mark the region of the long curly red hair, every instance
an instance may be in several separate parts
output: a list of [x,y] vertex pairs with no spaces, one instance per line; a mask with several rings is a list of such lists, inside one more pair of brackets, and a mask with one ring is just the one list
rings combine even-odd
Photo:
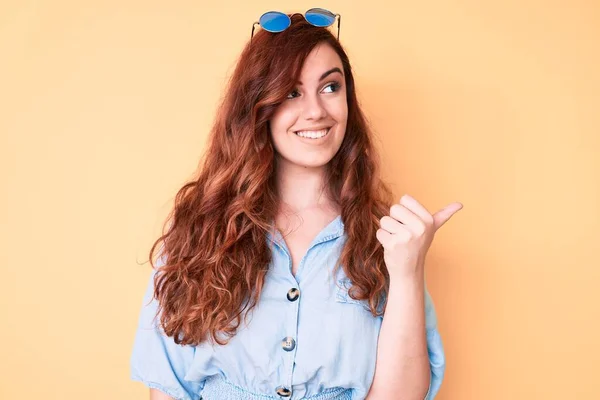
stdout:
[[330,198],[340,206],[347,240],[334,271],[342,267],[353,284],[349,294],[356,299],[367,300],[373,315],[381,315],[378,310],[385,307],[389,285],[389,275],[383,259],[383,249],[376,237],[380,218],[388,214],[394,198],[391,190],[379,177],[379,160],[372,143],[371,132],[357,100],[351,66],[346,52],[329,30],[309,25],[301,15],[293,14],[290,28],[276,35],[260,29],[244,48],[228,84],[210,133],[208,149],[202,158],[197,175],[177,192],[173,208],[163,226],[161,235],[154,243],[150,251],[150,263],[155,270],[153,256],[158,246],[162,262],[154,279],[154,297],[159,303],[157,312],[163,331],[181,345],[197,345],[210,338],[224,346],[235,334],[243,317],[254,308],[259,300],[267,271],[272,258],[265,236],[273,227],[279,203],[275,183],[276,155],[268,133],[268,122],[276,109],[295,87],[304,61],[314,47],[324,42],[330,45],[341,58],[346,86],[348,113],[345,137],[338,152],[326,166],[326,186],[330,192]]

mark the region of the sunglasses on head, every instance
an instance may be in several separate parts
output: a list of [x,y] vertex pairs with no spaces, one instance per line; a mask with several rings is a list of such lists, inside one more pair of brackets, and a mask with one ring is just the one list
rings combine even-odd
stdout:
[[[256,24],[258,24],[265,30],[274,33],[282,32],[291,25],[291,19],[287,14],[277,11],[268,11],[259,18],[259,21],[254,23],[252,29],[251,42]],[[304,18],[311,24],[318,27],[330,27],[335,21],[336,15],[338,18],[338,31],[337,38],[339,42],[339,34],[341,18],[341,14],[335,14],[328,10],[321,8],[311,8],[304,13]]]

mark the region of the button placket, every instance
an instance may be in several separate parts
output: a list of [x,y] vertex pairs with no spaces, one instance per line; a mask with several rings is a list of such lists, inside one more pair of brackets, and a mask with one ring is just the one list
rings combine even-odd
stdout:
[[[292,379],[294,364],[296,344],[296,340],[291,336],[287,336],[281,339],[281,343],[282,351],[289,353],[289,358],[285,357],[290,363],[289,367],[285,366],[283,367],[289,370],[289,374],[284,384],[279,386],[275,389],[277,394],[281,397],[285,397],[288,398],[292,396]],[[289,302],[297,302],[292,307],[289,313],[288,326],[294,329],[290,329],[290,333],[297,334],[297,329],[299,308],[299,304],[297,301],[300,296],[300,289],[293,287],[286,292],[286,297]]]

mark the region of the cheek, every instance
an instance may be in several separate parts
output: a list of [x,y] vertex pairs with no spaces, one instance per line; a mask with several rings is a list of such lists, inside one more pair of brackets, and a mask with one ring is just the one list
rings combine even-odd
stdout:
[[295,116],[292,110],[288,108],[284,107],[280,107],[273,115],[270,121],[271,131],[274,133],[282,132],[286,132],[293,124],[295,120]]
[[335,103],[329,108],[329,112],[332,117],[339,123],[345,123],[347,119],[348,111],[347,103],[345,98],[339,98],[340,101]]
[[335,118],[339,127],[340,131],[341,139],[344,137],[347,129],[347,120],[348,116],[347,107],[343,107]]

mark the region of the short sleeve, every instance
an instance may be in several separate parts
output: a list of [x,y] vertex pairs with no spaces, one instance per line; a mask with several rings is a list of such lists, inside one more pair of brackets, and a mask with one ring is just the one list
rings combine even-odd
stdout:
[[426,328],[427,344],[430,363],[431,374],[430,385],[428,391],[424,400],[433,400],[436,394],[438,393],[441,386],[444,375],[446,363],[442,340],[438,330],[437,317],[433,301],[426,288],[425,290],[425,312]]
[[132,352],[130,360],[130,379],[142,382],[149,388],[157,389],[177,400],[199,400],[201,391],[204,386],[204,381],[200,382],[185,381],[184,377],[193,361],[195,350],[193,346],[176,344],[172,338],[165,335],[159,326],[159,317],[154,318],[157,310],[158,301],[153,298],[155,269],[152,270],[144,296],[142,308],[140,313]]

